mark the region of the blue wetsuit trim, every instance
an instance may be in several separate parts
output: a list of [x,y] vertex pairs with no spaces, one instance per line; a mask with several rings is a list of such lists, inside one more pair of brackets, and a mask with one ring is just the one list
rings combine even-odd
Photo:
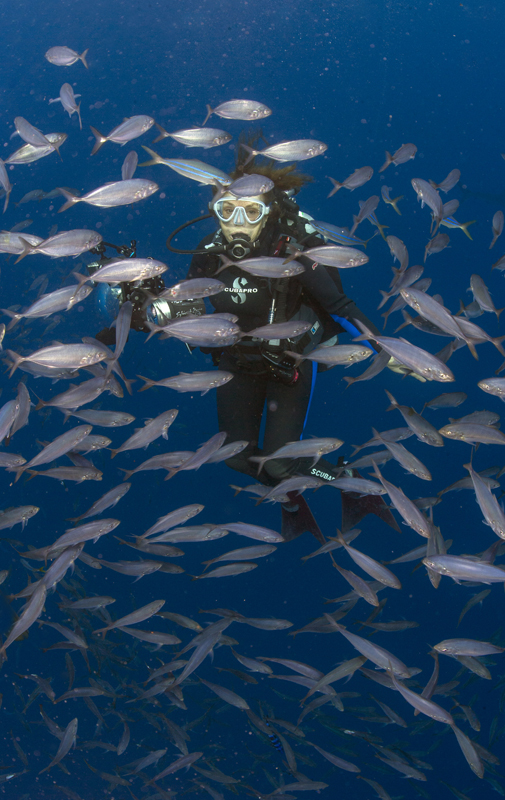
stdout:
[[300,436],[300,441],[303,437],[303,433],[306,425],[311,404],[315,387],[316,380],[317,374],[317,363],[313,362],[312,365],[312,374],[311,389],[308,403],[305,417],[303,425],[302,432]]
[[[355,325],[345,318],[340,317],[336,315],[332,314],[333,320],[340,324],[346,331],[354,336],[358,336],[362,335],[361,332]],[[362,342],[374,352],[377,352],[373,346],[366,340]]]

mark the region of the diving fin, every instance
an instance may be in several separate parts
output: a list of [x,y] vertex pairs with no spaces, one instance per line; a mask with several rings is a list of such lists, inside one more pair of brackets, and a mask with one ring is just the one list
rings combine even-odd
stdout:
[[325,544],[326,541],[307,503],[302,495],[298,495],[294,492],[287,492],[290,499],[290,510],[283,505],[281,506],[282,514],[282,521],[281,534],[286,542],[291,541],[307,531],[311,533],[320,544]]
[[[341,491],[342,507],[342,515],[341,530],[342,534],[347,532],[356,527],[363,518],[369,514],[375,514],[394,530],[400,533],[401,530],[391,511],[388,507],[383,499],[381,495],[371,495],[361,496],[353,492],[345,492]],[[360,473],[356,470],[347,470],[354,477],[361,477]]]

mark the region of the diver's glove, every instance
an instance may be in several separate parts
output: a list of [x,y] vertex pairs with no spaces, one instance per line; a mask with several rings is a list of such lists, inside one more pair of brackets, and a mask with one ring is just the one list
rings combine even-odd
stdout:
[[294,385],[297,381],[299,377],[299,372],[294,358],[288,355],[282,350],[278,351],[270,349],[262,348],[261,355],[264,365],[270,378],[283,384],[289,386]]
[[409,375],[421,382],[426,382],[426,379],[422,376],[414,372],[393,357],[391,357],[387,365],[389,369],[399,374],[404,375]]

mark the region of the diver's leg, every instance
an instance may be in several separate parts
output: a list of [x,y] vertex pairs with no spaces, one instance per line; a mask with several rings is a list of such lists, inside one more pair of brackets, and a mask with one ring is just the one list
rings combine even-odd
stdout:
[[[300,365],[297,382],[291,385],[270,381],[267,388],[267,414],[265,432],[263,444],[263,451],[268,454],[273,452],[286,444],[300,439],[303,432],[313,390],[315,374],[315,365],[306,360]],[[299,465],[302,461],[310,464],[311,460],[275,459],[265,463],[264,471],[278,482],[299,472]]]
[[230,468],[248,475],[257,480],[272,485],[267,475],[265,481],[257,477],[257,465],[249,460],[250,456],[258,454],[258,442],[265,399],[266,385],[266,379],[260,375],[238,369],[235,360],[224,352],[219,365],[220,369],[233,372],[233,379],[216,390],[217,408],[219,430],[227,433],[226,443],[239,440],[245,440],[250,443],[242,452],[225,461]]

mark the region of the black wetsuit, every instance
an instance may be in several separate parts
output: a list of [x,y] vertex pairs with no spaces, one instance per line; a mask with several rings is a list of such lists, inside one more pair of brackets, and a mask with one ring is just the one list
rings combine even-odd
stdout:
[[[217,405],[219,429],[228,433],[227,441],[246,440],[251,443],[243,452],[227,461],[230,467],[272,485],[293,474],[310,474],[311,460],[279,460],[268,461],[258,477],[256,465],[248,457],[262,453],[271,453],[288,442],[300,439],[304,428],[315,377],[315,366],[309,361],[303,361],[298,370],[298,378],[289,386],[273,378],[261,355],[262,343],[248,339],[221,351],[212,348],[213,362],[234,375],[233,380],[217,389]],[[361,320],[377,335],[379,331],[344,292],[338,271],[313,263],[309,258],[297,257],[297,261],[304,265],[305,272],[281,282],[283,291],[276,294],[280,283],[267,279],[255,277],[240,269],[240,261],[219,273],[218,277],[226,286],[225,290],[209,299],[216,311],[238,315],[240,328],[247,332],[268,322],[274,294],[277,302],[276,322],[299,318],[313,322],[312,330],[287,348],[304,352],[344,331],[347,321]],[[287,255],[285,230],[269,222],[260,236],[258,245],[249,257]],[[213,277],[221,263],[218,255],[197,254],[193,258],[186,278]],[[321,460],[315,468],[322,478],[333,479],[334,464]],[[223,234],[219,231],[201,241],[198,249],[219,241]],[[258,448],[261,422],[266,404],[266,422],[262,452]],[[306,249],[323,243],[319,237],[314,236],[303,242]]]

